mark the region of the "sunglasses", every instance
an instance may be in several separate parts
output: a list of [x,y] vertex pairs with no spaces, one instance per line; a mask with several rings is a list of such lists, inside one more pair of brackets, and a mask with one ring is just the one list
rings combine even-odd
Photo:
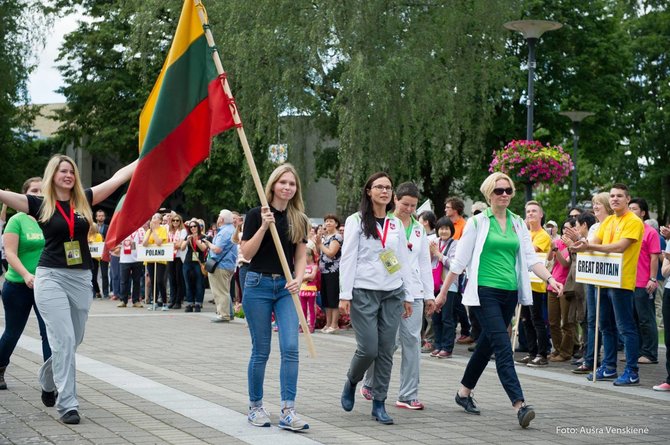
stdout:
[[180,220],[174,219],[172,221],[173,223],[177,222],[176,223],[182,222]]
[[196,225],[191,225],[188,227],[193,228],[198,228],[198,226]]
[[494,188],[493,191],[494,194],[500,196],[504,194],[506,194],[510,197],[513,193],[513,189],[510,187],[506,188]]

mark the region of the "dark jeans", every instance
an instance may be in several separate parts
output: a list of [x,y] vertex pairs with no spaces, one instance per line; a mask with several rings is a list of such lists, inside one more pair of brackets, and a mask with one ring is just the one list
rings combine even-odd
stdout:
[[461,383],[467,388],[474,389],[481,375],[489,362],[492,353],[495,353],[496,369],[500,381],[512,404],[525,399],[515,370],[508,328],[515,311],[518,300],[518,292],[480,286],[478,289],[480,306],[471,306],[470,308],[480,323],[482,330],[476,348],[467,365]]
[[92,280],[95,294],[100,293],[100,288],[98,284],[98,271],[99,269],[102,277],[102,297],[107,298],[109,295],[109,263],[101,260],[99,261],[94,259],[92,262]]
[[183,265],[182,261],[179,257],[175,257],[173,261],[168,264],[168,278],[170,290],[169,303],[174,304],[181,305],[184,299],[185,289],[183,270],[182,269]]
[[186,303],[193,305],[195,304],[202,305],[204,298],[204,278],[201,272],[199,263],[197,262],[188,261],[188,262],[183,263],[182,269],[184,278],[186,293]]
[[462,303],[462,293],[455,293],[455,297],[453,311],[456,322],[460,323],[461,327],[460,331],[460,335],[465,336],[470,336],[471,327],[467,312],[464,305]]
[[619,333],[623,338],[627,368],[638,373],[639,343],[639,337],[634,319],[634,294],[632,290],[608,288],[601,288],[600,309],[600,323],[603,340],[604,355],[603,364],[607,369],[615,370],[617,366],[617,350]]
[[[162,303],[167,303],[166,276],[167,267],[166,264],[152,263],[148,263],[146,267],[151,281],[151,287],[149,291],[149,295],[151,302]],[[153,294],[155,288],[156,293],[156,297],[154,301]]]
[[471,325],[471,329],[470,336],[476,341],[478,340],[481,334],[481,326],[471,307],[470,308],[470,318],[469,318]]
[[455,332],[456,326],[455,320],[456,318],[454,311],[458,293],[449,291],[447,294],[447,298],[445,303],[440,312],[434,312],[432,315],[432,321],[435,338],[433,344],[434,349],[444,350],[448,352],[452,352],[454,347]]
[[546,358],[549,352],[549,345],[547,329],[544,319],[543,313],[544,313],[543,307],[546,294],[533,291],[533,306],[522,306],[521,315],[524,324],[529,354],[532,357],[539,355]]
[[124,303],[128,303],[128,301],[131,290],[130,288],[132,283],[132,302],[134,303],[139,302],[140,298],[141,283],[144,277],[144,265],[140,262],[136,262],[132,263],[120,263],[121,294],[119,296]]
[[110,255],[110,264],[109,262],[110,270],[111,288],[112,292],[115,296],[119,296],[121,292],[120,285],[120,257],[118,256]]
[[[592,369],[594,359],[595,333],[596,312],[597,300],[597,287],[593,285],[585,285],[586,302],[587,330],[586,341],[587,339],[584,358],[584,365]],[[602,346],[602,337],[600,327],[598,333],[598,356]]]
[[639,334],[639,355],[646,357],[654,362],[658,361],[658,330],[656,322],[654,298],[656,293],[648,294],[645,288],[636,287],[635,292],[635,298],[634,302],[636,326]]
[[666,383],[670,384],[670,291],[669,287],[664,289],[662,304],[662,312],[663,322],[665,327],[664,332],[664,341],[666,348],[666,371],[667,375],[666,379]]
[[2,290],[2,300],[5,316],[5,326],[3,334],[0,340],[0,368],[8,365],[12,354],[24,329],[30,314],[31,309],[33,309],[37,317],[40,335],[42,340],[42,348],[44,361],[51,357],[52,354],[48,340],[45,324],[35,303],[33,289],[28,288],[25,284],[5,281]]

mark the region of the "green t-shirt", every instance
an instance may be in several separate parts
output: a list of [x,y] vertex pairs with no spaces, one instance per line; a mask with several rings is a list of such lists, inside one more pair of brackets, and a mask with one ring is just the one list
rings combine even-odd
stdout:
[[480,259],[478,275],[478,285],[496,288],[506,290],[517,290],[518,288],[516,269],[516,256],[520,246],[520,242],[512,223],[512,216],[511,212],[507,211],[507,225],[505,233],[503,234],[500,226],[494,215],[487,209],[487,215],[490,219],[490,226]]
[[[37,222],[31,217],[24,213],[18,213],[10,218],[5,229],[5,233],[12,233],[18,235],[19,239],[18,248],[18,258],[26,269],[32,274],[34,274],[45,244],[43,233]],[[24,281],[21,275],[14,270],[10,264],[6,275],[6,279],[11,282],[18,283],[23,283]]]

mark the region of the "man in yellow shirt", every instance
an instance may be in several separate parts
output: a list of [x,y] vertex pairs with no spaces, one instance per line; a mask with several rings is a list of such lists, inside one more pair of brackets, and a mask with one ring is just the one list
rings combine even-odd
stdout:
[[[525,364],[529,367],[544,367],[548,365],[549,342],[547,330],[543,315],[546,304],[546,283],[531,283],[533,306],[522,306],[521,313],[521,319],[523,320],[529,354],[525,357],[515,362],[519,364]],[[525,221],[529,228],[532,242],[536,252],[548,253],[551,249],[551,239],[549,235],[542,227],[543,209],[537,201],[528,201],[525,207],[526,217]]]
[[[639,258],[645,223],[628,209],[630,197],[627,187],[619,183],[613,185],[610,191],[609,203],[615,213],[603,221],[591,242],[584,238],[575,243],[573,249],[577,251],[593,251],[607,253],[623,253],[622,279],[620,288],[601,288],[599,321],[603,339],[604,357],[601,365],[596,372],[596,380],[615,380],[613,385],[620,386],[640,385],[638,369],[639,338],[634,319],[634,293],[636,282],[637,263]],[[616,370],[617,362],[617,330],[623,337],[626,361],[625,371],[619,376]],[[592,380],[595,376],[588,374],[587,379]]]

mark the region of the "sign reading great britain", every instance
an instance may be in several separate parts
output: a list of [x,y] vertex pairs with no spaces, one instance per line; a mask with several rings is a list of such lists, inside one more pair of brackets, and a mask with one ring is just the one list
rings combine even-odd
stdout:
[[620,288],[621,284],[623,269],[622,264],[623,254],[618,253],[583,252],[577,254],[576,274],[575,278],[577,283],[592,284],[598,286],[614,288]]
[[146,247],[140,245],[137,246],[137,255],[138,261],[154,262],[173,261],[174,257],[173,253],[174,251],[174,244],[170,243],[164,243],[160,246],[152,244]]

